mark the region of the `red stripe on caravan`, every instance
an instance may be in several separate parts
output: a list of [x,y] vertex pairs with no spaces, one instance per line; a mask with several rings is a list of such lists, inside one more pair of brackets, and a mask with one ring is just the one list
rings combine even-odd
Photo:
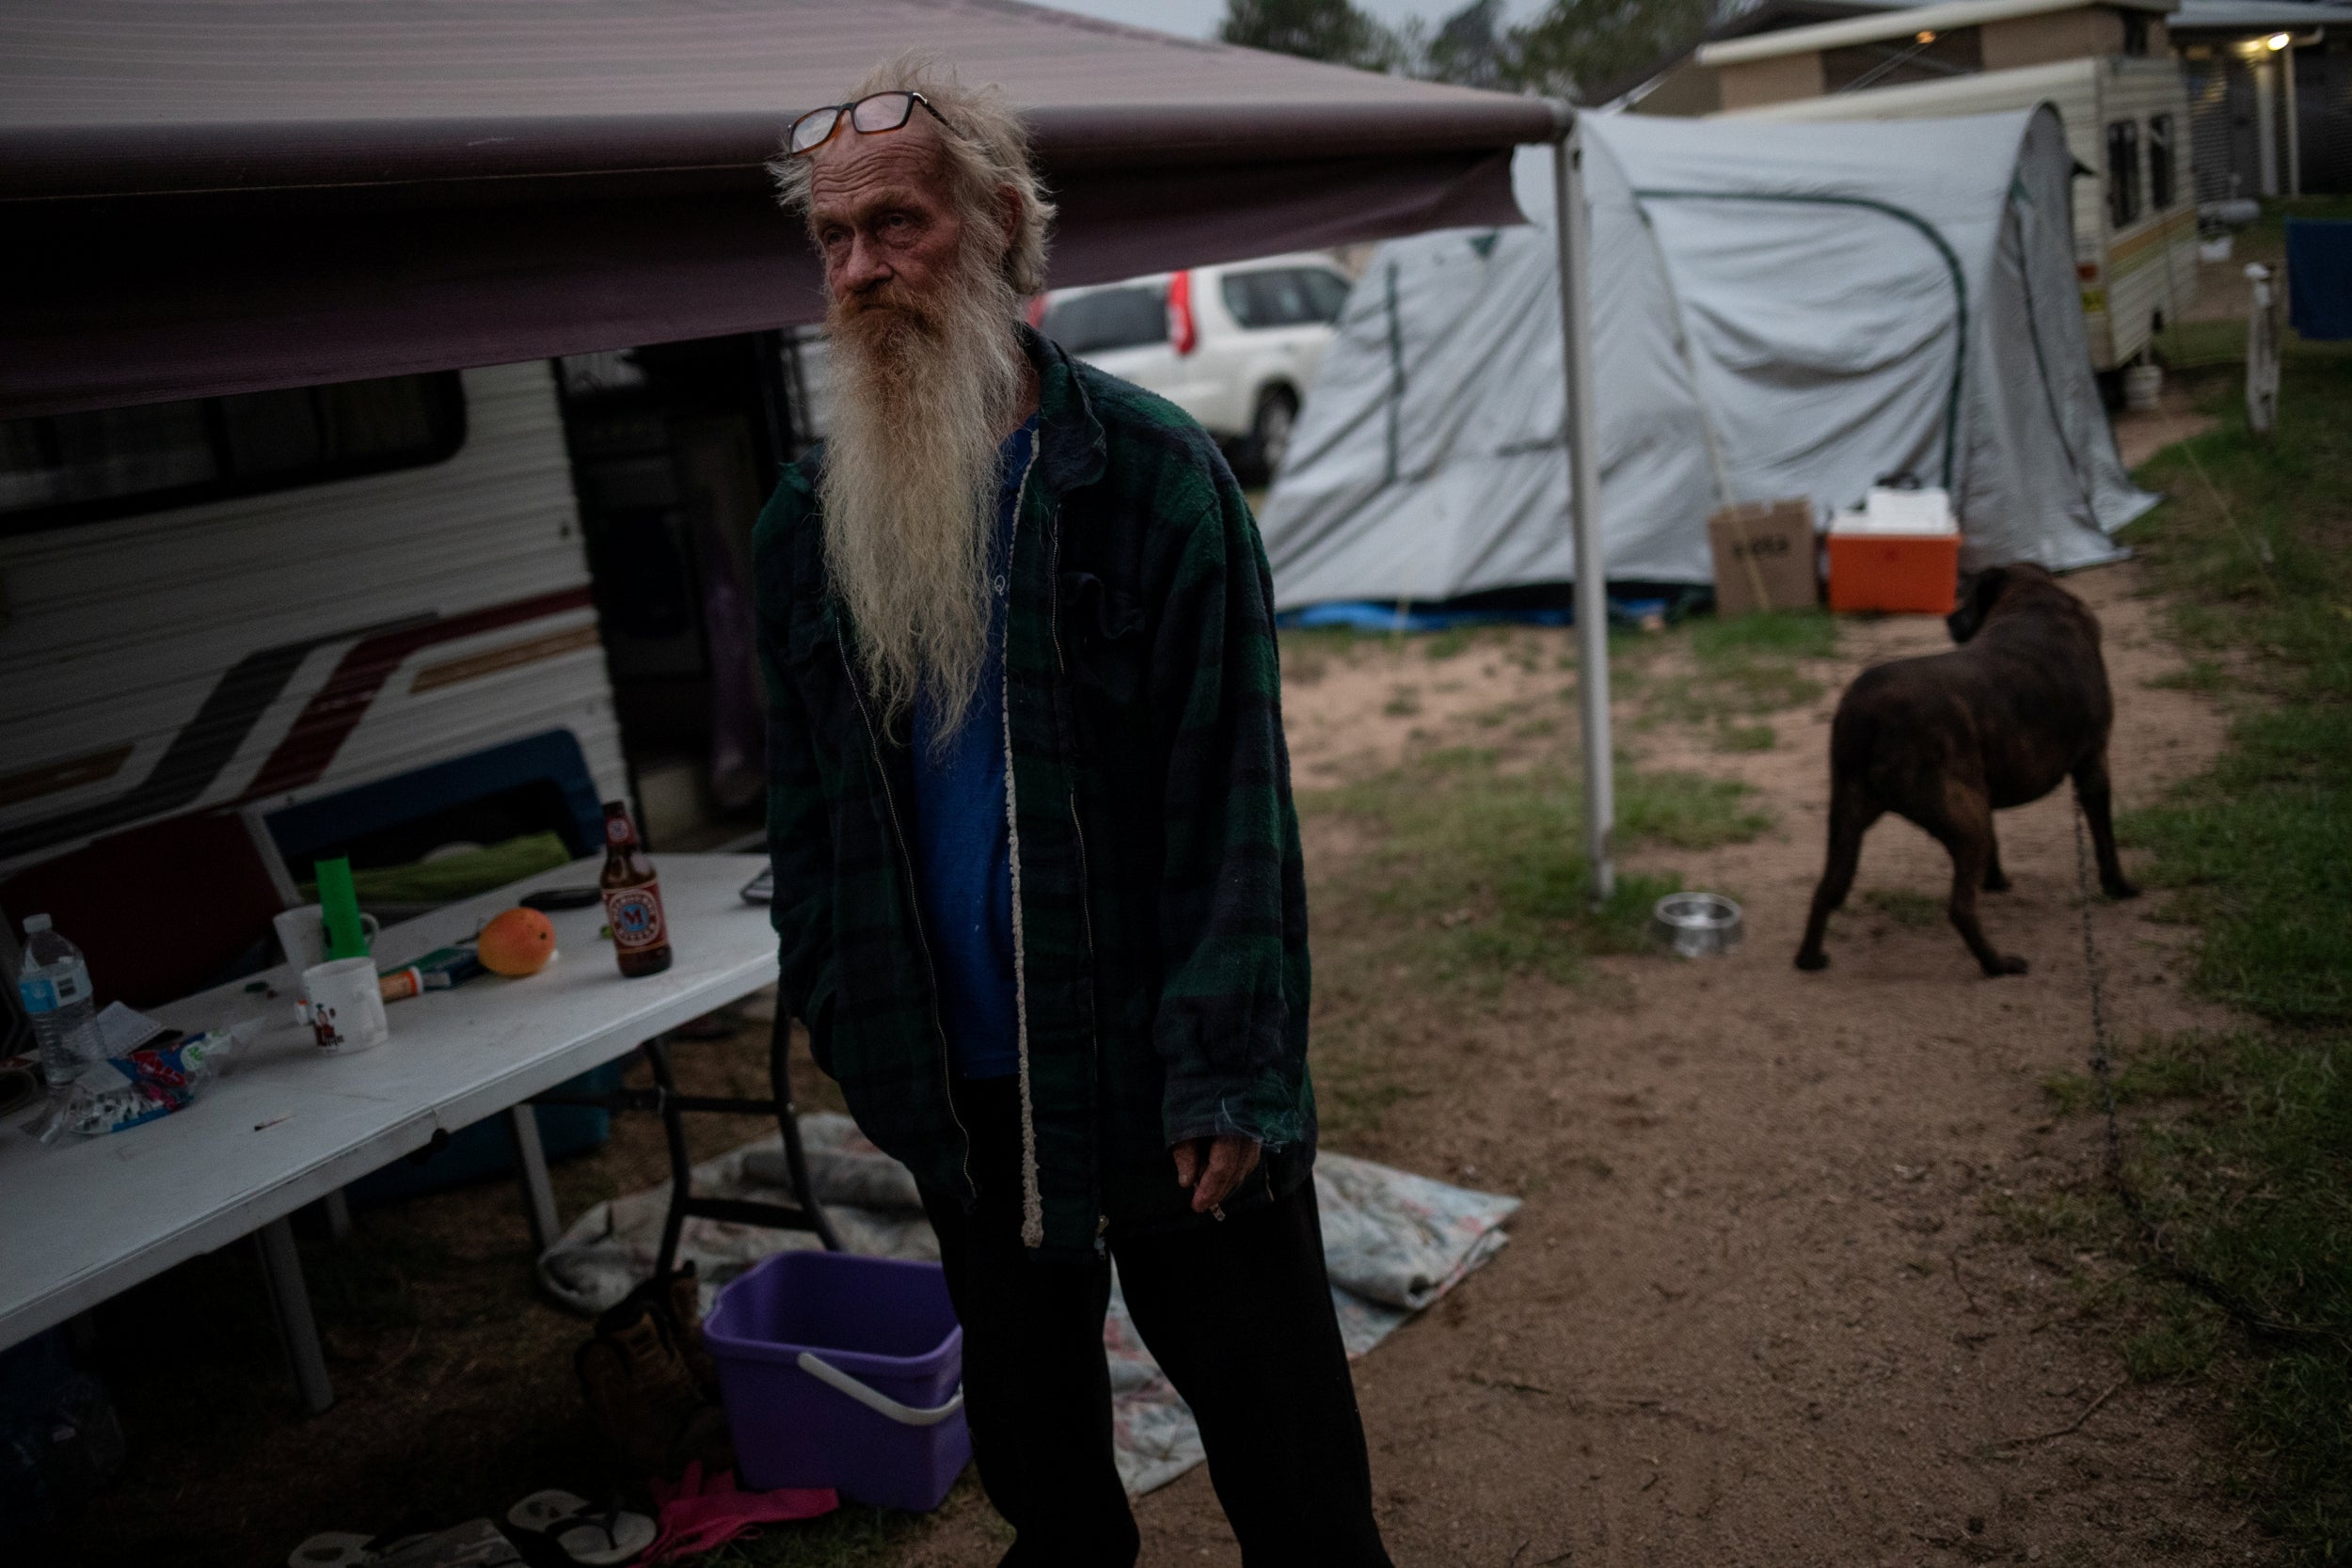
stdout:
[[249,800],[304,786],[322,777],[345,739],[356,728],[390,674],[413,653],[431,645],[588,606],[591,590],[583,586],[518,600],[382,634],[355,643],[296,718],[240,799]]

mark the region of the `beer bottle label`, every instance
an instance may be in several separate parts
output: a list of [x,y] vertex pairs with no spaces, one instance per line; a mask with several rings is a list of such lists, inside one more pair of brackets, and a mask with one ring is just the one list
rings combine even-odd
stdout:
[[660,946],[666,939],[666,927],[657,881],[638,886],[608,889],[603,891],[603,901],[612,936],[616,947],[628,953]]

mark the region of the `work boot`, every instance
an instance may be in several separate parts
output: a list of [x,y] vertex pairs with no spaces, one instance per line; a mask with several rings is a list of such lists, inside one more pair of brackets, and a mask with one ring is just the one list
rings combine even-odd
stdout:
[[699,1286],[695,1266],[690,1260],[669,1277],[665,1305],[686,1368],[707,1398],[715,1399],[719,1397],[716,1366],[706,1346],[703,1330]]
[[584,1398],[599,1428],[639,1474],[667,1480],[677,1478],[690,1461],[701,1459],[707,1473],[733,1466],[733,1457],[723,1413],[693,1374],[664,1308],[634,1293],[600,1317],[594,1337],[576,1353],[575,1367]]

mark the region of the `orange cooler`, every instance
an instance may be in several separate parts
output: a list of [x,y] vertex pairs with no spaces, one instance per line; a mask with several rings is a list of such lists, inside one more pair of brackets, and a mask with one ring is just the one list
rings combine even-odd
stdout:
[[1828,599],[1833,611],[1872,611],[1948,614],[1955,609],[1960,539],[1956,532],[1901,533],[1880,531],[1831,532],[1827,538],[1829,561]]

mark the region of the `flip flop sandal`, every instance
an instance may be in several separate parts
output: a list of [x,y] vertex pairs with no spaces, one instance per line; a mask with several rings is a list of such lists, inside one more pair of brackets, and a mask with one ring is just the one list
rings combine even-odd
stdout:
[[345,1531],[319,1532],[299,1544],[288,1558],[289,1568],[353,1568],[375,1562],[431,1536],[431,1527],[422,1524],[417,1514],[405,1515],[388,1530],[373,1535]]
[[585,1568],[610,1568],[631,1561],[652,1544],[658,1533],[654,1521],[645,1515],[612,1508],[596,1512],[584,1498],[559,1489],[547,1489],[520,1499],[508,1513],[509,1523],[551,1542],[570,1561]]
[[375,1560],[376,1554],[369,1547],[375,1537],[349,1531],[328,1531],[315,1534],[299,1544],[287,1559],[288,1568],[352,1568]]

